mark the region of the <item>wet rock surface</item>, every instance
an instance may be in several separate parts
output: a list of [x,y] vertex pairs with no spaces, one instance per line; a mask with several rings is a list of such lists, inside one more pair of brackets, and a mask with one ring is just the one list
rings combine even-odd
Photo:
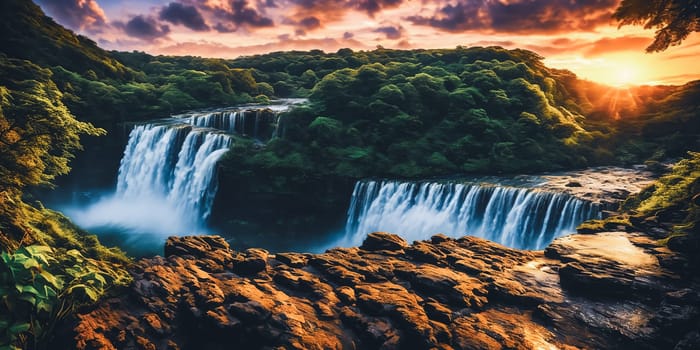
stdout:
[[626,168],[603,166],[583,170],[549,174],[540,176],[543,181],[538,187],[544,190],[567,193],[581,199],[600,205],[606,209],[615,210],[619,202],[627,198],[629,194],[637,193],[653,182],[657,175],[643,166],[632,168]]
[[700,297],[697,279],[679,278],[673,270],[658,263],[674,255],[641,234],[612,232],[595,235],[575,235],[557,239],[544,251],[518,251],[475,237],[452,239],[441,235],[411,244],[389,233],[372,233],[360,248],[336,248],[321,254],[270,254],[257,248],[235,253],[219,236],[170,238],[165,247],[166,256],[140,260],[132,270],[134,282],[126,295],[101,302],[96,308],[79,313],[65,336],[80,349],[251,349],[262,348],[309,349],[532,349],[566,348],[693,349],[700,347]]

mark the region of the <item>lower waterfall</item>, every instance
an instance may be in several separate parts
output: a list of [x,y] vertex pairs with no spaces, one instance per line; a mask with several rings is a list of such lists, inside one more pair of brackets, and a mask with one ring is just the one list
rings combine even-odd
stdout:
[[347,216],[344,244],[349,245],[360,245],[369,232],[384,231],[398,234],[409,241],[425,239],[439,232],[454,237],[472,235],[488,239],[510,247],[521,249],[542,249],[555,238],[564,234],[575,232],[576,226],[586,220],[601,216],[598,206],[567,194],[541,191],[534,189],[463,183],[375,181],[360,181],[355,186]]

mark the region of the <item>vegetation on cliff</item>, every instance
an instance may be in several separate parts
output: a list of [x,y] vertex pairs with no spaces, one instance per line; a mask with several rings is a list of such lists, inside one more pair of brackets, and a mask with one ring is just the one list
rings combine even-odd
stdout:
[[0,273],[0,347],[6,346],[12,349],[33,349],[45,346],[50,339],[52,327],[61,318],[81,305],[93,303],[112,288],[125,285],[130,278],[123,266],[129,259],[119,250],[102,246],[95,237],[76,227],[62,214],[46,209],[38,202],[32,205],[25,203],[31,198],[24,193],[27,188],[41,185],[50,187],[52,179],[69,171],[68,163],[76,150],[80,148],[79,137],[86,134],[98,135],[104,132],[90,124],[77,121],[61,102],[61,94],[50,79],[51,72],[26,61],[0,57],[0,138]]
[[[594,220],[586,222],[579,226],[579,232],[592,233],[623,228],[629,231],[639,231],[647,233],[659,239],[660,243],[667,244],[672,249],[684,253],[692,264],[700,263],[698,252],[700,248],[700,152],[688,152],[688,156],[675,164],[671,170],[648,187],[637,194],[631,196],[621,204],[620,209],[621,213],[602,220]],[[698,271],[696,267],[689,271]]]
[[26,60],[15,59],[0,55],[0,252],[0,347],[15,349],[31,349],[44,346],[56,321],[84,303],[93,303],[113,287],[126,284],[130,277],[122,267],[128,260],[119,250],[102,247],[95,237],[77,228],[59,213],[43,208],[40,203],[29,205],[25,201],[31,199],[24,193],[29,187],[50,186],[57,176],[66,174],[70,169],[68,164],[80,146],[79,140],[82,135],[103,135],[104,131],[84,122],[77,121],[62,102],[63,95],[51,79],[51,71]]
[[459,48],[438,50],[377,50],[355,52],[347,48],[331,54],[318,51],[277,53],[240,58],[230,62],[233,66],[252,69],[256,79],[268,82],[275,90],[292,96],[309,95],[310,104],[283,117],[281,126],[286,133],[263,148],[253,143],[237,143],[221,162],[222,195],[238,206],[264,196],[288,197],[301,198],[307,212],[342,211],[349,188],[356,180],[367,177],[420,178],[461,173],[517,173],[577,168],[603,164],[632,164],[678,157],[700,146],[700,123],[697,119],[699,84],[695,82],[679,87],[660,86],[616,89],[577,79],[571,72],[547,68],[537,54],[523,50],[507,50],[500,48]]

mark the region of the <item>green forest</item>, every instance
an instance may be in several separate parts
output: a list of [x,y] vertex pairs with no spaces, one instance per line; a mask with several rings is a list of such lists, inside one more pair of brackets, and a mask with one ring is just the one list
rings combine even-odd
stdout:
[[[107,139],[124,123],[142,121],[201,108],[222,107],[289,97],[307,97],[309,102],[282,116],[285,134],[262,147],[251,139],[239,138],[219,164],[220,198],[234,208],[251,207],[273,197],[272,204],[255,213],[242,211],[239,221],[285,211],[267,230],[273,231],[281,225],[330,225],[347,204],[343,201],[357,179],[389,177],[406,179],[465,174],[509,174],[574,169],[597,165],[653,164],[687,157],[676,169],[680,179],[695,178],[691,184],[670,175],[628,205],[628,209],[646,215],[682,201],[686,215],[678,219],[677,234],[697,233],[697,207],[688,207],[688,187],[697,191],[698,154],[686,152],[700,149],[700,81],[680,86],[652,86],[633,88],[620,95],[614,89],[577,78],[572,72],[545,67],[538,53],[494,47],[457,47],[452,49],[355,51],[345,48],[329,54],[319,50],[278,52],[229,60],[194,57],[155,56],[140,52],[107,52],[93,42],[58,25],[29,0],[3,0],[0,7],[0,111],[0,248],[4,270],[0,271],[0,294],[5,302],[0,305],[0,345],[9,342],[19,347],[46,342],[49,329],[40,328],[39,321],[56,320],[66,313],[126,284],[130,280],[123,268],[130,260],[120,250],[102,247],[95,237],[74,226],[62,214],[45,208],[32,194],[36,189],[50,187],[70,170],[70,163],[81,151],[81,137]],[[120,154],[123,145],[105,151]],[[302,202],[290,199],[304,193]],[[225,221],[218,212],[213,219]]]

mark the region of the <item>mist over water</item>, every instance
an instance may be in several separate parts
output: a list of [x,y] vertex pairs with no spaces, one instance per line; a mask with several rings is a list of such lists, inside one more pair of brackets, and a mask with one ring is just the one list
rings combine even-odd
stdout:
[[138,198],[129,198],[115,194],[108,194],[87,205],[69,206],[60,209],[77,224],[88,231],[99,234],[103,241],[121,246],[133,255],[139,256],[157,254],[162,254],[163,243],[167,237],[175,235],[186,235],[211,233],[205,226],[198,223],[188,216],[176,215],[178,208],[162,197],[143,196]]
[[102,235],[111,234],[116,235],[121,234],[128,251],[133,244],[138,246],[138,251],[160,252],[164,239],[172,235],[187,235],[208,233],[205,223],[210,213],[217,186],[215,179],[216,162],[228,149],[231,143],[230,136],[189,127],[147,124],[136,126],[132,131],[121,164],[115,193],[106,195],[86,206],[65,208],[64,210],[79,226]]

